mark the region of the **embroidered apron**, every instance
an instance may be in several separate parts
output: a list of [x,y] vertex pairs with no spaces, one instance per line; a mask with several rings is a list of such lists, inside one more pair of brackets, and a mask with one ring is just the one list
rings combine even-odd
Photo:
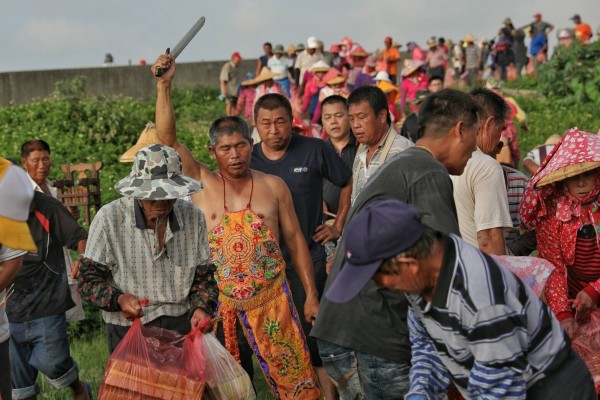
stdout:
[[240,362],[240,355],[236,332],[236,319],[240,322],[245,335],[258,360],[260,368],[267,382],[277,399],[319,399],[320,392],[297,311],[285,276],[285,264],[277,240],[266,224],[251,208],[253,182],[249,201],[244,210],[231,212],[226,207],[225,185],[223,181],[224,209],[222,221],[211,230],[208,236],[212,260],[217,268],[215,276],[220,291],[218,315],[222,318],[226,349]]

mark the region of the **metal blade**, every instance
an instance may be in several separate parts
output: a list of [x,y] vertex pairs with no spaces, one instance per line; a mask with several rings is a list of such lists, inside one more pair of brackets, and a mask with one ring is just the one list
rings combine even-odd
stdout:
[[177,58],[178,56],[195,36],[198,32],[203,26],[205,22],[205,18],[203,15],[172,49],[171,53],[174,58]]

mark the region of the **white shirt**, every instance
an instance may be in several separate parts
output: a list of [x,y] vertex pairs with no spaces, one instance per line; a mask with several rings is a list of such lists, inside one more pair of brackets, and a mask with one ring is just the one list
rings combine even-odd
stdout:
[[276,80],[280,80],[288,78],[289,74],[288,68],[292,66],[292,61],[288,58],[282,55],[279,59],[275,56],[269,58],[267,65],[272,72],[276,74],[274,78]]
[[509,211],[506,187],[502,167],[496,160],[477,149],[469,160],[462,175],[458,176],[450,175],[454,188],[454,198],[457,211],[460,232],[463,239],[478,248],[477,232],[488,229],[499,228],[512,228],[512,222]]

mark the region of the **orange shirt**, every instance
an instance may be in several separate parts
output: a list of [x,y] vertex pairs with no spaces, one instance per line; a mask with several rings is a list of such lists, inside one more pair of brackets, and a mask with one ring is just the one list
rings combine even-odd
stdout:
[[575,36],[580,42],[585,44],[589,43],[590,40],[593,34],[590,25],[586,23],[581,23],[575,27],[574,32]]
[[389,75],[397,75],[398,69],[397,63],[401,57],[399,52],[396,47],[392,47],[388,49],[386,48],[382,50],[383,59],[387,61],[387,71]]

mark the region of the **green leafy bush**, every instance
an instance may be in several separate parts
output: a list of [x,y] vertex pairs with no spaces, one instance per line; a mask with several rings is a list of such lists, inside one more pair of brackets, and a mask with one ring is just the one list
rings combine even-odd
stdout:
[[[24,105],[16,105],[0,108],[0,155],[16,160],[20,159],[20,145],[26,141],[33,139],[43,139],[51,145],[53,162],[51,178],[60,180],[64,175],[60,169],[60,164],[103,161],[104,165],[101,175],[102,202],[105,204],[119,197],[113,188],[115,183],[130,172],[132,164],[123,164],[118,161],[119,156],[134,144],[147,122],[154,120],[154,101],[141,102],[128,97],[88,97],[85,92],[85,80],[81,77],[72,81],[57,83],[54,94],[49,98],[32,102]],[[208,151],[208,128],[211,121],[222,115],[223,105],[216,100],[217,90],[202,88],[193,89],[176,89],[172,92],[177,117],[178,135],[180,141],[192,149],[196,157],[206,162],[209,166],[215,167]]]
[[556,98],[559,102],[567,104],[583,104],[589,102],[600,104],[600,42],[596,42],[582,46],[574,44],[567,50],[563,48],[554,55],[550,61],[539,68],[538,87],[541,93],[552,98]]

